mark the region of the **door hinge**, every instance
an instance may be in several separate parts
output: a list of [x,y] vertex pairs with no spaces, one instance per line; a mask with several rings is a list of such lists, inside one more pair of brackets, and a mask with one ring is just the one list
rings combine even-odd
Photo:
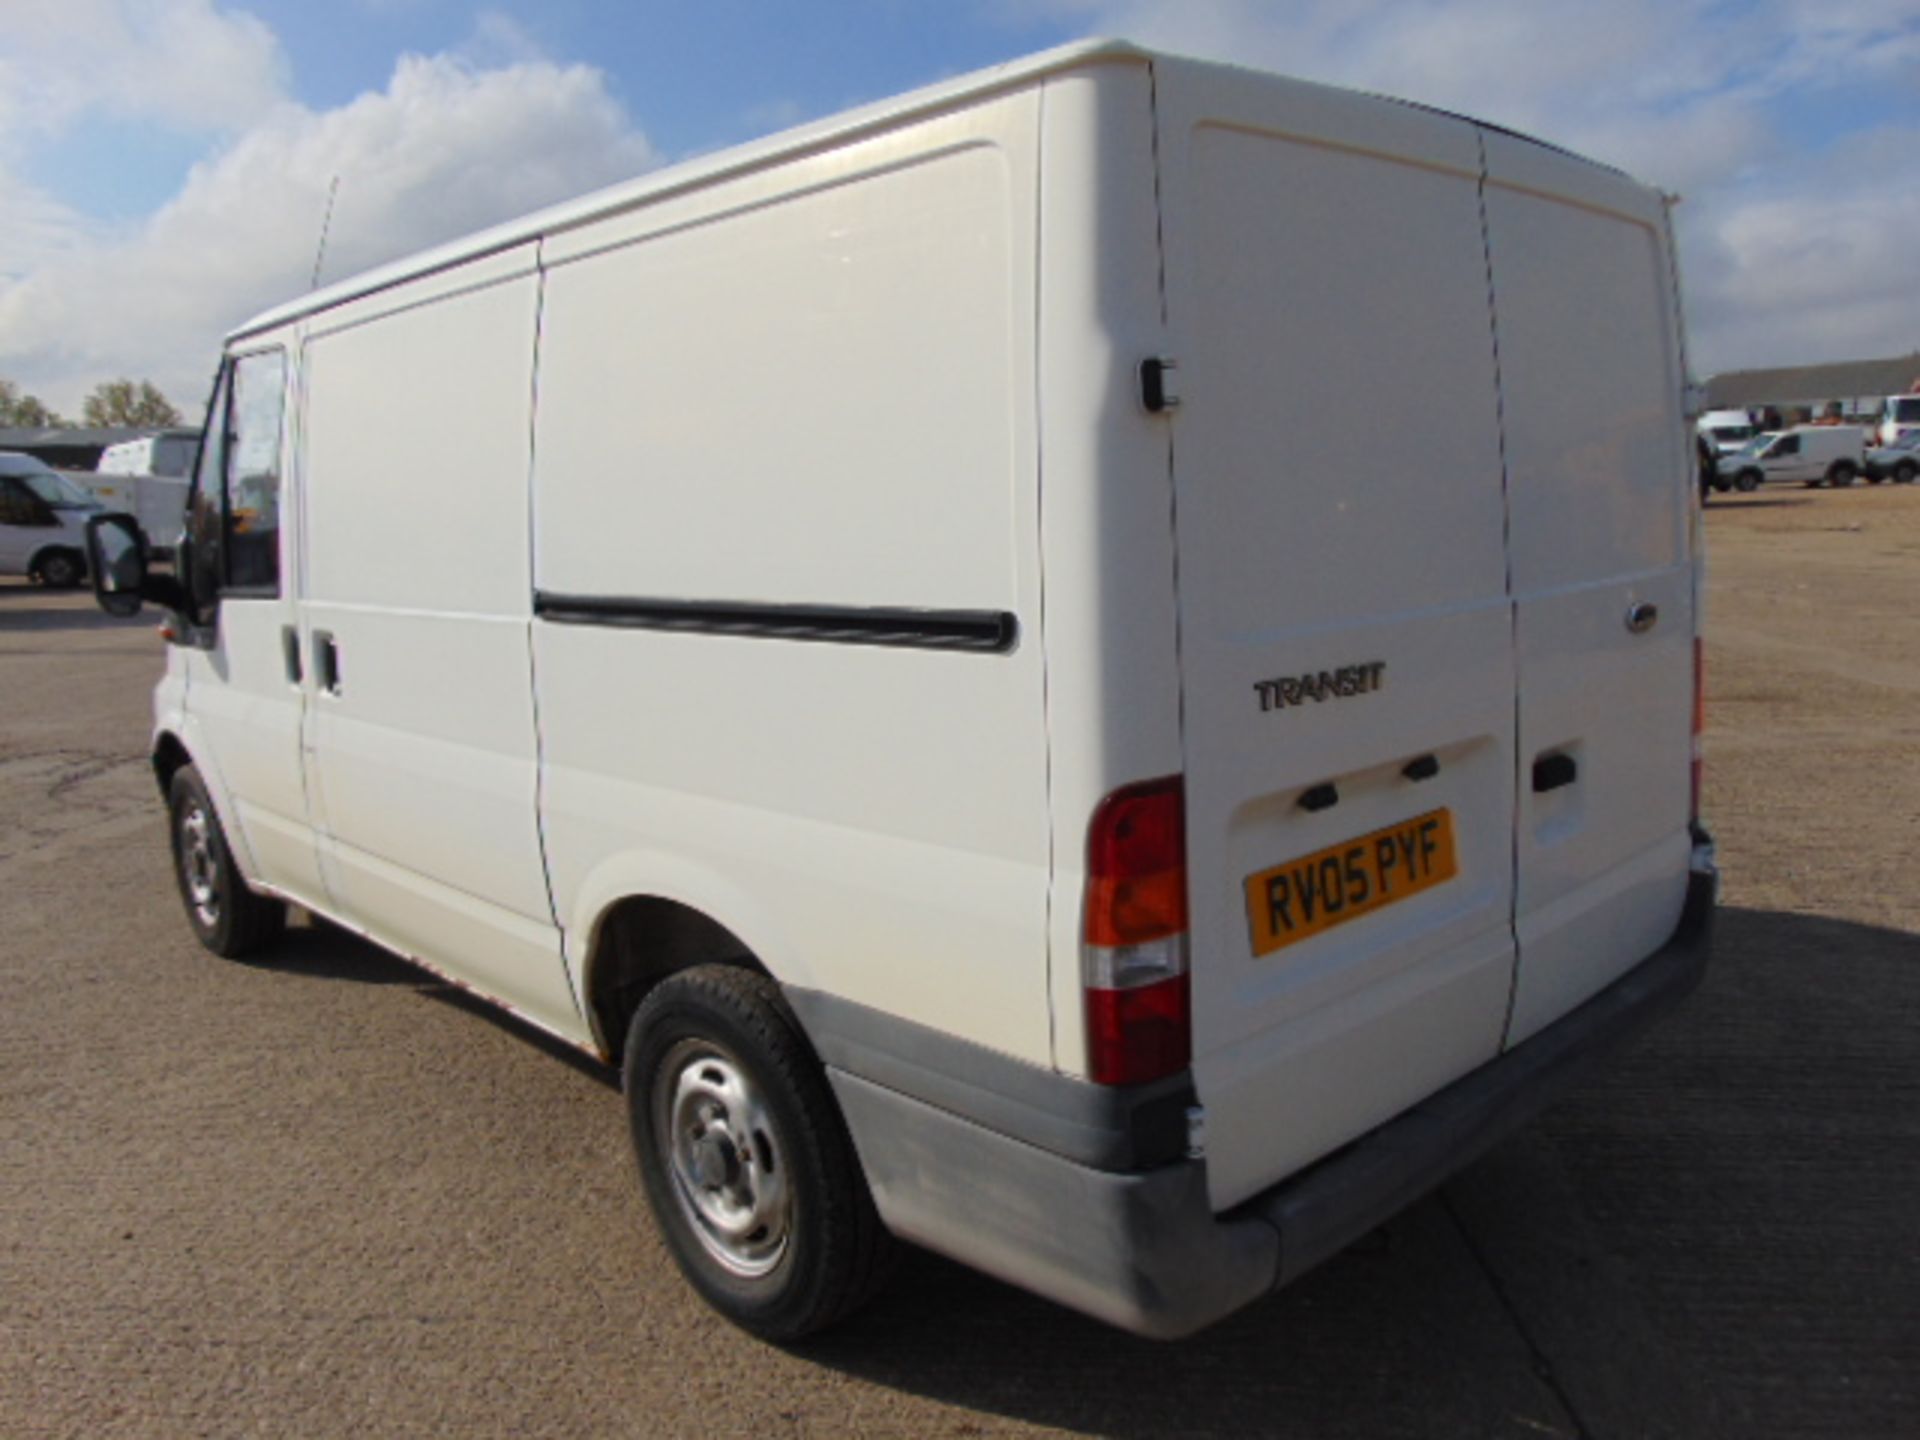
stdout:
[[1206,1153],[1206,1116],[1204,1106],[1194,1105],[1186,1109],[1186,1154],[1189,1159],[1203,1159]]
[[1162,414],[1177,408],[1182,400],[1174,373],[1179,366],[1171,357],[1159,356],[1142,361],[1139,368],[1140,392],[1143,406],[1151,414]]

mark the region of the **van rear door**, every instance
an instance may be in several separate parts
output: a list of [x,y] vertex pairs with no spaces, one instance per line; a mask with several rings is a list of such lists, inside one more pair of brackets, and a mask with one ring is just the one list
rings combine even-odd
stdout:
[[1173,430],[1191,928],[1193,1073],[1207,1116],[1208,1182],[1216,1209],[1240,1201],[1498,1054],[1512,983],[1515,684],[1496,377],[1479,193],[1480,137],[1469,123],[1313,86],[1156,63],[1168,322],[1185,398]]
[[1516,913],[1519,963],[1509,1043],[1518,1043],[1593,994],[1663,943],[1677,924],[1687,882],[1694,610],[1689,457],[1681,407],[1683,384],[1665,216],[1657,196],[1613,172],[1511,136],[1488,132],[1486,210],[1501,371],[1518,656],[1520,769]]

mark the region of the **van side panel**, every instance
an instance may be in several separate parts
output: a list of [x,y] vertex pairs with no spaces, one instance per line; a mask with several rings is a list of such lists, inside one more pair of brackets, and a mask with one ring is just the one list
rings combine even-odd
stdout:
[[[1046,1002],[1046,762],[1039,621],[1032,357],[1037,91],[1030,90],[558,238],[550,251],[540,353],[536,451],[536,670],[545,754],[545,824],[555,892],[576,973],[603,905],[626,894],[658,894],[701,908],[739,935],[782,982],[817,989],[1043,1064],[1051,1058]],[[1004,645],[951,649],[925,632],[958,617],[1007,625]],[[902,629],[889,638],[834,632],[861,619]],[[735,622],[742,605],[774,623],[747,634]]]
[[[1174,416],[1192,935],[1194,1080],[1207,1112],[1208,1184],[1216,1209],[1233,1205],[1497,1055],[1512,982],[1513,665],[1495,372],[1478,196],[1480,147],[1467,123],[1306,84],[1157,61],[1169,304],[1187,397]],[[1252,887],[1251,878],[1443,811],[1458,868],[1445,882],[1410,892],[1407,872],[1371,882],[1317,864]],[[1310,918],[1397,890],[1392,903],[1316,932]],[[1257,944],[1255,904],[1271,924],[1297,926],[1284,944]]]
[[538,278],[530,246],[512,263],[495,261],[486,285],[412,305],[405,289],[382,296],[388,313],[321,317],[306,345],[305,480],[308,566],[303,622],[309,685],[320,677],[319,636],[330,635],[338,657],[339,693],[315,687],[310,781],[333,898],[341,914],[387,944],[471,982],[561,1034],[585,1035],[567,983],[545,881],[535,813],[536,746],[529,664],[530,594],[527,485]]
[[[1677,924],[1687,885],[1691,675],[1695,625],[1689,518],[1694,502],[1663,218],[1656,196],[1620,176],[1510,137],[1488,133],[1486,210],[1500,348],[1519,673],[1520,796],[1516,908],[1519,966],[1509,1044],[1517,1043],[1601,989],[1663,943]],[[1574,763],[1572,782],[1536,790],[1535,764],[1561,755]],[[1636,632],[1627,619],[1641,605],[1656,608],[1652,626]]]

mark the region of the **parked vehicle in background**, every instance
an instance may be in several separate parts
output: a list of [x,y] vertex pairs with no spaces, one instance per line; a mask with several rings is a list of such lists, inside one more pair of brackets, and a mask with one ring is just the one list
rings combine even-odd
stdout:
[[1891,445],[1903,435],[1920,432],[1920,394],[1911,393],[1884,397],[1872,429],[1874,440],[1881,445]]
[[103,451],[94,472],[103,475],[152,475],[185,479],[191,475],[198,444],[198,431],[186,429],[175,429],[114,445]]
[[[755,1334],[788,1341],[830,1324],[872,1292],[896,1235],[1142,1334],[1185,1335],[1302,1274],[1479,1155],[1699,980],[1707,960],[1716,870],[1698,815],[1700,558],[1669,215],[1661,193],[1561,151],[1451,114],[1253,72],[1098,44],[1069,47],[634,181],[290,302],[233,333],[217,380],[178,577],[149,578],[123,516],[94,522],[102,603],[156,599],[176,611],[152,749],[190,924],[217,954],[263,945],[295,902],[447,974],[623,1071],[641,1175],[668,1248],[701,1296]],[[1421,459],[1349,481],[1356,434]]]
[[1765,472],[1758,464],[1757,458],[1782,432],[1768,431],[1756,434],[1745,445],[1717,458],[1713,489],[1723,493],[1736,489],[1744,493],[1756,490],[1766,477]]
[[1856,426],[1811,424],[1757,437],[1745,448],[1719,460],[1720,475],[1740,491],[1751,491],[1764,481],[1797,481],[1809,487],[1825,484],[1837,488],[1851,485],[1862,471],[1865,447],[1863,430]]
[[186,477],[129,473],[103,473],[97,472],[75,472],[68,477],[104,506],[134,515],[149,539],[150,552],[163,557],[171,554],[184,528],[190,483]]
[[0,452],[0,574],[29,576],[54,589],[79,585],[86,577],[85,521],[103,509],[91,496],[35,457],[15,452]]
[[1758,431],[1752,418],[1745,410],[1720,410],[1708,412],[1700,417],[1696,424],[1697,431],[1707,439],[1719,454],[1728,454],[1743,448]]
[[1866,476],[1872,484],[1892,479],[1895,483],[1913,483],[1920,474],[1920,429],[1909,431],[1891,443],[1873,447],[1866,452],[1863,468]]

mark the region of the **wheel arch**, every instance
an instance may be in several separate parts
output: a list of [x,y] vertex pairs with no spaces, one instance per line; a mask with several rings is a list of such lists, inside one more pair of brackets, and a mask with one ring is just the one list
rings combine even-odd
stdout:
[[86,575],[86,561],[83,549],[69,538],[64,538],[44,544],[32,553],[25,568],[27,575],[37,576],[45,559],[54,554],[69,554],[75,557],[79,564],[82,577]]
[[171,782],[180,769],[192,764],[198,771],[212,801],[228,847],[244,878],[251,884],[260,874],[243,826],[239,825],[232,798],[220,771],[190,739],[191,719],[183,714],[163,712],[163,722],[156,727],[150,747],[149,759],[163,806],[169,805]]
[[677,973],[705,964],[725,964],[772,976],[760,958],[729,928],[700,910],[661,895],[630,895],[611,904],[600,918],[591,937],[585,971],[585,1007],[596,1047],[613,1065],[621,1063],[629,1025],[641,1002],[660,982]]

